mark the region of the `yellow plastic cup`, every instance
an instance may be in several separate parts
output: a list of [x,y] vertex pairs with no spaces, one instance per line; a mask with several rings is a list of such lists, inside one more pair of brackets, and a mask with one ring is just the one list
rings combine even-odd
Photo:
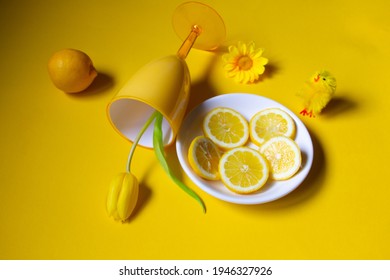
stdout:
[[[163,137],[164,145],[169,145],[173,143],[179,130],[181,124],[189,101],[190,79],[189,71],[185,60],[176,55],[172,55],[158,59],[147,64],[138,71],[133,76],[116,95],[107,106],[107,115],[110,122],[116,131],[127,140],[133,142],[143,126],[156,109],[164,116],[163,125]],[[153,125],[150,125],[140,140],[139,145],[149,148],[153,148]]]

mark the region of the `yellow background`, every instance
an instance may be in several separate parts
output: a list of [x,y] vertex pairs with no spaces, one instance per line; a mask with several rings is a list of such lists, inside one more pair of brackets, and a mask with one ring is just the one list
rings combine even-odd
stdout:
[[[280,0],[248,1],[203,1],[216,9],[224,19],[228,31],[225,46],[239,41],[255,41],[256,45],[265,49],[264,54],[270,61],[263,79],[255,85],[240,85],[225,77],[222,67],[221,54],[192,50],[187,59],[192,78],[190,108],[209,97],[230,92],[246,92],[258,94],[278,101],[298,114],[302,107],[295,94],[314,71],[324,68],[331,71],[338,80],[337,95],[321,116],[314,119],[301,117],[311,133],[315,149],[315,161],[308,178],[294,193],[274,202],[253,206],[235,205],[218,200],[197,188],[180,169],[174,146],[167,148],[168,158],[176,173],[205,200],[208,211],[204,215],[198,204],[170,181],[157,161],[153,151],[141,148],[137,149],[132,170],[141,182],[140,200],[135,213],[128,224],[117,223],[107,217],[104,204],[109,183],[115,174],[124,171],[130,145],[113,130],[106,117],[106,105],[133,74],[144,64],[156,58],[175,53],[181,43],[171,27],[171,17],[175,7],[183,1],[102,1],[73,0],[65,1],[17,1],[2,1],[0,12],[0,122],[0,259],[390,259],[389,155],[389,105],[390,26],[388,1],[284,1]],[[100,75],[88,91],[82,94],[65,94],[56,89],[49,79],[46,68],[51,53],[67,47],[83,50],[91,57]]]

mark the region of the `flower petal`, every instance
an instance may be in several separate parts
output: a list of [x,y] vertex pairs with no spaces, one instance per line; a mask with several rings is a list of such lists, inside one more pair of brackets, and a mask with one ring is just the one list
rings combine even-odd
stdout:
[[250,54],[251,58],[255,52],[255,46],[254,42],[250,42],[248,45],[248,54]]
[[253,61],[253,65],[263,65],[263,66],[267,64],[268,63],[268,59],[263,57],[261,57]]
[[[225,63],[224,68],[228,78],[234,78],[235,81],[239,83],[246,83],[246,84],[255,82],[259,77],[260,75],[264,73],[265,69],[264,65],[268,64],[268,59],[263,57],[262,56],[264,49],[255,49],[255,43],[253,42],[246,43],[239,41],[236,45],[232,45],[228,47],[229,53],[223,55],[223,59]],[[251,64],[240,65],[244,62],[242,60],[239,64],[240,59],[245,56],[252,60]]]
[[254,51],[252,56],[254,59],[259,58],[261,57],[264,51],[264,49],[260,49],[262,48],[258,49]]

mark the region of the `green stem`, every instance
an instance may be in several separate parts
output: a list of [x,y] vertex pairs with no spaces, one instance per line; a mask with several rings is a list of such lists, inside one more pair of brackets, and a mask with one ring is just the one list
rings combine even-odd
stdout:
[[176,177],[169,167],[168,163],[165,157],[164,152],[163,136],[162,127],[163,116],[160,112],[156,116],[153,139],[153,144],[157,158],[165,171],[174,182],[184,191],[192,197],[201,205],[205,214],[206,208],[204,203],[200,197],[191,189],[184,184],[181,180]]
[[158,111],[154,111],[144,125],[138,134],[133,143],[131,149],[129,153],[127,164],[127,172],[130,173],[131,173],[131,164],[132,158],[139,141],[146,130],[150,125],[156,117],[158,115]]

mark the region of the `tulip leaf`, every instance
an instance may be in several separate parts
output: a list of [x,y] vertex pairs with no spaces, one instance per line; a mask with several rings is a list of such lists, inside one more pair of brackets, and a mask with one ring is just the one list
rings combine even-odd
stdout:
[[159,112],[156,111],[154,130],[153,139],[153,144],[156,155],[160,163],[165,171],[174,182],[184,191],[196,200],[202,207],[204,212],[206,212],[206,208],[204,203],[200,197],[190,188],[184,184],[181,180],[176,177],[170,168],[165,157],[163,141],[163,134],[162,127],[163,115]]

